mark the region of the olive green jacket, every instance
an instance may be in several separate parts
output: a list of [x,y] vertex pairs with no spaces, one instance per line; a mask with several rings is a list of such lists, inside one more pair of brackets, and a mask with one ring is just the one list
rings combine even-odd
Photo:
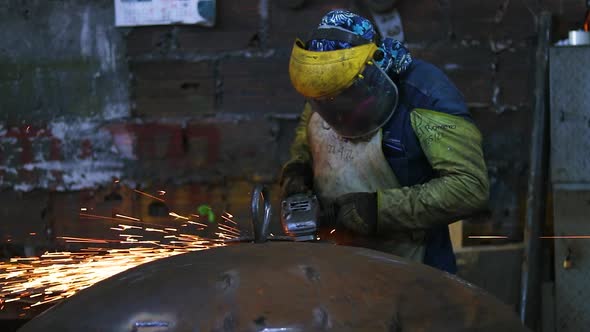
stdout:
[[[437,175],[427,183],[406,187],[385,189],[377,191],[378,203],[378,232],[382,235],[408,230],[426,229],[438,225],[451,223],[482,209],[487,205],[489,190],[489,183],[481,145],[481,134],[475,125],[461,117],[424,109],[414,109],[411,113],[411,123],[425,155]],[[307,133],[308,125],[312,112],[311,107],[306,103],[296,130],[296,136],[290,150],[291,158],[287,164],[298,161],[302,161],[313,165]]]

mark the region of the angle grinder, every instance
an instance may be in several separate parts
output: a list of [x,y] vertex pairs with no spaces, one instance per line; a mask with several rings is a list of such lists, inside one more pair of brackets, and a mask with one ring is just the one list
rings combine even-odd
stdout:
[[289,197],[282,201],[281,206],[281,221],[284,232],[295,241],[315,241],[317,236],[318,226],[318,222],[320,214],[319,204],[316,195],[310,194],[296,194]]

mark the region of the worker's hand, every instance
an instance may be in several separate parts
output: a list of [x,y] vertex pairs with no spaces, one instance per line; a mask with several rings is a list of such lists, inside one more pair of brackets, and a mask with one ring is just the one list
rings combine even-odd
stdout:
[[311,191],[313,184],[313,175],[311,167],[308,163],[297,161],[289,163],[283,168],[280,181],[281,193],[281,199],[284,199],[295,194],[304,193]]
[[352,193],[339,196],[334,202],[336,218],[336,223],[353,232],[363,235],[373,235],[376,233],[377,223],[377,193],[372,193],[360,192],[358,193]]

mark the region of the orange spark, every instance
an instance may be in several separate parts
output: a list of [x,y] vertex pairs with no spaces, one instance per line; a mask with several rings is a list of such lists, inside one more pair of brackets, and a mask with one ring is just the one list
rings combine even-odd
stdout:
[[141,238],[144,236],[138,235],[123,234],[119,234],[119,236],[124,237],[133,238],[138,237],[136,238]]
[[234,234],[239,235],[240,233],[240,231],[234,228],[234,229],[231,228],[227,226],[222,225],[218,225],[219,229],[232,233],[236,233]]
[[90,219],[102,219],[107,220],[118,221],[118,222],[122,221],[121,218],[114,218],[103,216],[90,214],[80,213],[79,216],[83,218]]
[[184,216],[178,215],[177,213],[173,212],[169,212],[169,215],[176,218],[185,220],[189,220],[189,218]]
[[12,302],[20,300],[20,297],[16,298],[10,299],[7,300],[4,300],[4,303]]
[[483,236],[468,236],[468,238],[475,239],[508,239],[508,236],[502,236],[490,235],[487,235]]
[[112,240],[98,239],[88,238],[68,237],[56,237],[59,239],[63,239],[67,241],[65,242],[81,242],[100,243],[117,243],[121,241],[119,240]]
[[[164,225],[152,223],[148,223],[140,220],[138,219],[140,221],[132,221],[134,220],[129,219],[125,219],[121,217],[117,218],[113,218],[104,216],[89,214],[80,213],[79,216],[88,219],[92,219],[105,220],[121,222],[124,221],[128,222],[131,220],[131,222],[140,223],[144,225],[149,225],[160,226],[164,227]],[[125,226],[128,227],[135,227],[139,229],[141,229],[141,227],[133,226]],[[123,225],[118,225],[121,226]]]
[[590,239],[590,235],[565,235],[561,236],[542,236],[539,238],[544,239]]
[[149,197],[153,199],[155,199],[162,202],[165,202],[165,200],[149,194],[136,189],[133,189],[136,193]]
[[223,217],[221,218],[232,223],[236,225],[237,225],[237,223],[229,218],[225,216],[222,215],[221,217]]
[[135,226],[122,224],[119,224],[118,226],[126,230],[127,229],[142,229],[142,227]]
[[141,220],[137,218],[132,217],[120,214],[115,214],[116,217],[122,218],[135,221],[141,222]]
[[207,227],[207,225],[205,224],[200,223],[192,221],[188,220],[190,221],[187,221],[188,223],[198,225],[202,227]]
[[167,233],[167,232],[161,229],[149,228],[145,228],[145,231],[152,232],[154,232]]

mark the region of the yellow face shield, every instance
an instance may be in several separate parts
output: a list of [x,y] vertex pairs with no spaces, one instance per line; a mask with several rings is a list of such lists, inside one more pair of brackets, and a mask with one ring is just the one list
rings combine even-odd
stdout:
[[307,99],[313,108],[336,133],[345,138],[357,138],[373,133],[387,122],[397,107],[398,99],[398,92],[397,87],[387,74],[371,60],[378,49],[374,42],[350,48],[332,51],[318,52],[305,50],[302,43],[299,39],[294,45],[289,68],[290,76],[295,89]]
[[294,44],[290,60],[289,68],[289,72],[292,83],[295,88],[299,93],[308,98],[320,98],[336,94],[350,86],[355,78],[361,73],[367,62],[371,60],[374,54],[378,49],[376,45],[371,43],[350,48],[323,52],[308,51],[301,40],[297,39]]

